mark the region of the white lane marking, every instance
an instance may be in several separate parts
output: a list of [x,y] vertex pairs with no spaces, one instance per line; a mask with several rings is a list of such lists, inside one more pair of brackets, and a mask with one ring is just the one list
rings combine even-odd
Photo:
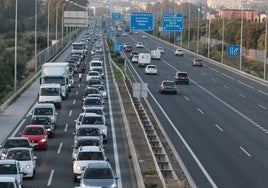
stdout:
[[70,118],[72,114],[72,110],[70,110],[69,115]]
[[14,137],[18,132],[22,126],[23,125],[25,124],[23,123],[27,120],[25,119],[23,119],[20,123],[18,127],[16,129],[12,134],[11,136]]
[[264,110],[268,109],[267,108],[260,104],[257,105],[262,108]]
[[241,81],[237,80],[237,82],[252,89],[253,89],[255,88]]
[[268,96],[268,93],[264,92],[265,91],[258,90],[258,92],[259,92],[267,96]]
[[224,88],[228,89],[229,87],[225,85],[224,84]]
[[210,67],[208,68],[212,70],[215,72],[219,73],[219,71],[214,68]]
[[212,81],[216,82],[215,81],[217,80],[213,78],[212,77]]
[[73,100],[73,104],[76,104],[76,100]]
[[201,75],[205,76],[205,73],[201,73]]
[[240,148],[248,157],[252,157],[244,148],[240,146]]
[[51,170],[48,181],[47,186],[50,186],[51,184],[54,173],[54,170]]
[[66,124],[65,127],[64,132],[67,132],[68,128],[68,124]]
[[58,154],[60,154],[63,144],[64,143],[60,143],[57,153]]
[[189,101],[189,98],[186,96],[183,97],[188,101]]
[[201,113],[204,114],[204,112],[199,108],[196,109]]
[[76,91],[75,95],[78,95],[78,91]]
[[244,98],[246,97],[242,94],[240,93],[239,92],[239,96],[243,97]]
[[223,130],[219,125],[215,124],[216,127],[222,132],[223,132]]
[[230,79],[235,80],[234,78],[230,76],[223,73],[221,73],[222,75]]

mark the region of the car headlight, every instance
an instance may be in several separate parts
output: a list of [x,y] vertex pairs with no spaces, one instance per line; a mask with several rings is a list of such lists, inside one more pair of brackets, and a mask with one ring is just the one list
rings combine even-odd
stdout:
[[40,140],[40,142],[44,142],[48,141],[44,138]]

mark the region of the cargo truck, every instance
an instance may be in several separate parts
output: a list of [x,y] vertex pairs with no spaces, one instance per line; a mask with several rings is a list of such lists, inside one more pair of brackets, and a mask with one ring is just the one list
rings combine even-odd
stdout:
[[68,62],[47,62],[49,63],[45,63],[42,67],[42,72],[40,80],[40,84],[50,84],[52,83],[61,85],[61,95],[64,99],[65,98],[68,96],[69,88],[69,71]]

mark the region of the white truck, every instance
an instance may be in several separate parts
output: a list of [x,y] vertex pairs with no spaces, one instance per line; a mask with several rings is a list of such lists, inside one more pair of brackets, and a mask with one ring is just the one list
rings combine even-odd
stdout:
[[151,53],[151,59],[155,59],[160,60],[161,58],[161,51],[157,50],[152,50]]
[[53,103],[57,109],[61,109],[62,98],[61,95],[61,85],[59,84],[55,84],[51,83],[53,84],[44,84],[40,85],[38,96],[38,102],[43,103]]
[[83,59],[87,53],[87,47],[85,43],[83,42],[76,42],[72,43],[72,54],[80,54],[82,58]]
[[145,67],[151,63],[151,54],[149,53],[139,53],[138,60],[138,67]]
[[61,85],[61,95],[64,99],[65,98],[68,96],[69,88],[69,71],[68,62],[47,62],[49,63],[45,63],[42,67],[42,72],[40,80],[40,84],[50,84],[52,83]]

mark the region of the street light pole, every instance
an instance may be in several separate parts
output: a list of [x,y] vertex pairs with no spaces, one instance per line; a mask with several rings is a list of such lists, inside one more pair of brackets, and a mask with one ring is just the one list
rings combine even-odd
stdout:
[[241,29],[240,44],[240,61],[239,70],[242,70],[242,60],[243,46],[243,20],[244,16],[243,5],[243,0],[241,0]]
[[222,24],[223,22],[222,31],[222,50],[221,59],[221,63],[225,62],[224,61],[223,57],[224,59],[223,53],[224,55],[224,39],[225,35],[224,37],[225,27],[225,22],[224,17],[222,14],[223,18],[222,16],[223,21]]
[[47,43],[48,57],[50,56],[49,48],[50,44],[50,36],[49,38],[50,32],[50,25],[49,27],[50,23],[49,25],[50,19],[50,6],[51,0],[48,0],[48,5],[47,10],[48,8],[47,12],[48,10],[47,23]]
[[15,47],[14,62],[14,92],[16,92],[17,88],[17,20],[18,4],[18,0],[16,0],[15,13]]
[[190,3],[188,2],[189,7],[188,12],[189,10],[188,14],[189,12],[188,26],[188,51],[190,47],[189,45],[191,44],[189,44],[190,42],[190,16],[191,18],[190,13],[191,15],[190,8]]
[[35,51],[34,66],[34,72],[38,71],[37,70],[37,0],[35,0]]
[[267,37],[268,33],[268,26],[267,21],[268,23],[267,19],[268,21],[268,15],[266,10],[266,16],[265,21],[266,19],[265,28],[265,45],[264,60],[264,80],[266,80],[266,71],[267,57],[267,41],[268,35]]
[[198,10],[198,25],[197,38],[197,51],[196,49],[197,53],[198,55],[199,53],[199,38],[200,24],[200,11],[201,11],[199,7]]

